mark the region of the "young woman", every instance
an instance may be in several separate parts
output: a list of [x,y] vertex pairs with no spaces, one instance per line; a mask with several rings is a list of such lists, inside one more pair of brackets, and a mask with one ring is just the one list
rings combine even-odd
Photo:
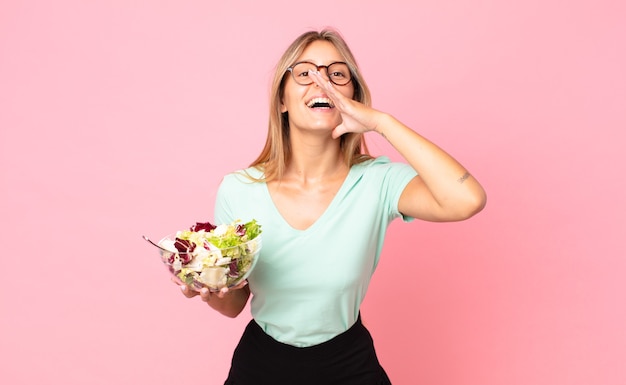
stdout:
[[[361,323],[359,309],[379,259],[387,226],[393,219],[439,221],[459,221],[471,217],[485,207],[486,195],[480,184],[462,165],[441,149],[390,115],[371,108],[369,90],[345,41],[333,30],[305,32],[293,42],[279,61],[272,87],[268,137],[264,149],[249,168],[225,176],[218,191],[215,212],[215,223],[256,219],[263,227],[263,248],[258,262],[248,281],[237,287],[214,293],[204,290],[198,293],[185,286],[181,288],[186,297],[199,296],[214,309],[232,318],[241,312],[250,298],[253,319],[248,325],[234,353],[230,372],[225,384],[246,385],[358,384],[365,385],[391,384],[377,359],[371,336]],[[407,162],[395,164],[385,157],[373,158],[368,155],[362,133],[373,130],[387,139]]]

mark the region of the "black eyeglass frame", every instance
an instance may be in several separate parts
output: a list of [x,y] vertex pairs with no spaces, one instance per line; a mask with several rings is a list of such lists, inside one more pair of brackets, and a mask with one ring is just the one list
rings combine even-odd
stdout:
[[[310,64],[315,67],[318,72],[321,68],[325,68],[328,79],[334,84],[338,86],[344,86],[350,83],[353,79],[353,75],[348,64],[345,62],[340,61],[331,63],[327,65],[318,65],[314,63],[307,61],[301,61],[293,64],[286,69],[291,73],[292,77],[297,84],[305,86],[313,83],[312,79],[309,83],[304,84],[300,83],[296,77],[293,72],[294,67],[298,65],[303,63]],[[336,83],[332,78],[329,73],[329,67],[336,64],[344,64],[348,68],[348,72],[350,77],[348,81],[342,84]]]

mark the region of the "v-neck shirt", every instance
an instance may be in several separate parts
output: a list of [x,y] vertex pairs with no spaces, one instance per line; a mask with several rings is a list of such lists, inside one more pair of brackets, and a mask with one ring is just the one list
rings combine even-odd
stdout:
[[402,216],[398,209],[399,198],[404,188],[417,172],[407,164],[392,162],[386,157],[379,157],[352,166],[344,182],[323,213],[312,225],[303,230],[296,229],[287,222],[274,204],[266,183],[252,180],[245,173],[257,179],[264,175],[258,168],[250,168],[226,175],[218,189],[215,207],[215,223],[229,223],[235,220],[249,221],[255,218],[262,227],[262,247],[258,262],[248,279],[252,297],[250,306],[253,318],[266,333],[278,341],[298,347],[312,346],[324,342],[349,329],[357,320],[361,304],[379,260],[387,227],[397,217],[409,222],[412,218]]

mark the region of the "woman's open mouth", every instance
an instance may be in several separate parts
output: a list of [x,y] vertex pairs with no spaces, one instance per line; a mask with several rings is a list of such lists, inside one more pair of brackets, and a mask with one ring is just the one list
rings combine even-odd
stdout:
[[327,98],[319,97],[317,97],[312,99],[306,103],[307,107],[312,108],[329,109],[334,107],[334,105],[331,99]]

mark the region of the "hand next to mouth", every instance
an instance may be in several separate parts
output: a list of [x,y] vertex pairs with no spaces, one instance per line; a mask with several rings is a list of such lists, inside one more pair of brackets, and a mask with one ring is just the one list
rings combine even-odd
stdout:
[[309,76],[332,101],[336,109],[340,112],[342,119],[342,123],[335,127],[332,134],[333,138],[337,138],[343,134],[350,132],[361,133],[369,131],[377,131],[379,122],[384,114],[361,103],[346,97],[328,80],[323,77],[319,71],[308,71]]

